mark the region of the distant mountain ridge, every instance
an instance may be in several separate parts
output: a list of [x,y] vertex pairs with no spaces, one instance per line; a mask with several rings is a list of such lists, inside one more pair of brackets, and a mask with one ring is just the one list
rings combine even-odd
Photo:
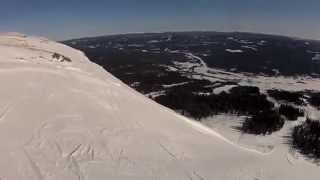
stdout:
[[309,41],[320,41],[320,40],[304,38],[292,36],[276,34],[261,33],[255,32],[235,31],[226,32],[220,31],[167,31],[163,32],[134,32],[122,33],[116,34],[118,33],[106,35],[92,36],[86,36],[78,38],[73,38],[59,41],[63,43],[65,42],[78,40],[85,39],[91,39],[108,37],[117,36],[128,36],[132,35],[133,36],[150,35],[169,34],[215,34],[219,35],[224,34],[237,34],[250,35],[263,36],[267,36],[276,37],[293,39]]

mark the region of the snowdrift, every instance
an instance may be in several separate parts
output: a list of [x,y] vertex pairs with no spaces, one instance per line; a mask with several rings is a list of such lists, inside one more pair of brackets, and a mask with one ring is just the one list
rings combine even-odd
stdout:
[[217,133],[197,123],[176,114],[172,111],[153,102],[131,89],[100,67],[90,62],[83,53],[61,44],[43,38],[31,37],[14,33],[0,34],[0,180],[87,180],[124,179],[197,180],[211,179],[220,180],[298,180],[306,178],[310,180],[320,179],[319,167],[296,157],[283,146],[267,154],[237,146]]

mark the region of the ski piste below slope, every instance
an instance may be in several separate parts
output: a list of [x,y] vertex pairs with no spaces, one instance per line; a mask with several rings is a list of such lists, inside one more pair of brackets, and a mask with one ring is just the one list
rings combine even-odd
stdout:
[[[126,179],[149,180],[153,179],[164,180],[297,180],[305,179],[314,180],[320,179],[320,168],[306,161],[295,160],[287,151],[281,148],[267,154],[252,150],[243,148],[234,144],[215,132],[197,123],[187,119],[137,93],[97,65],[90,62],[83,53],[66,46],[43,38],[31,37],[14,33],[0,34],[0,180],[121,180]],[[71,62],[63,59],[68,58]]]

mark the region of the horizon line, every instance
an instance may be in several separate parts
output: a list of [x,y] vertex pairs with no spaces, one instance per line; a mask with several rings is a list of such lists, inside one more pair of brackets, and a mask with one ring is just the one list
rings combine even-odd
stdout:
[[57,40],[57,42],[62,42],[78,40],[85,39],[97,38],[113,36],[130,35],[156,34],[175,33],[204,33],[208,32],[215,33],[241,33],[246,34],[244,33],[251,34],[263,35],[270,36],[275,36],[288,38],[300,40],[313,41],[320,41],[320,39],[314,39],[303,37],[296,36],[292,35],[288,35],[275,33],[257,32],[251,31],[227,31],[207,30],[178,30],[176,31],[157,31],[141,32],[137,31],[129,32],[125,32],[113,33],[97,35],[90,35],[77,38],[73,38],[60,40]]

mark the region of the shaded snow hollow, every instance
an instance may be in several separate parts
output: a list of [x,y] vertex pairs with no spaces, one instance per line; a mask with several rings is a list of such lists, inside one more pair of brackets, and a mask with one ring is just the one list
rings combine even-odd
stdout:
[[[0,154],[0,180],[76,180],[135,179],[144,180],[157,179],[202,180],[206,179],[229,180],[300,180],[306,178],[310,180],[319,179],[320,175],[319,167],[302,160],[296,159],[286,150],[277,150],[265,154],[258,151],[244,148],[233,143],[214,131],[181,116],[166,108],[155,103],[131,89],[97,65],[90,62],[83,53],[66,46],[43,38],[29,37],[18,34],[0,34],[0,41]],[[71,60],[71,62],[55,58],[58,54]]]

